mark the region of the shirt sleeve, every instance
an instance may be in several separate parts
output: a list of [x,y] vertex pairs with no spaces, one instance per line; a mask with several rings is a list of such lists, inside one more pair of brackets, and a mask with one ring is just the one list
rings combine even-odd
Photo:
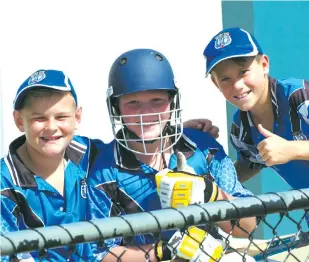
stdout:
[[[4,189],[2,190],[1,191],[1,217],[0,221],[1,227],[1,233],[4,234],[11,232],[17,231],[19,230],[19,226],[18,219],[17,217],[19,212],[18,211],[19,207],[18,206],[13,200],[8,197],[9,196],[12,189]],[[29,259],[33,257],[28,253],[21,253],[14,256],[18,259]],[[10,261],[10,256],[2,256],[0,261]]]
[[[116,194],[116,190],[114,190],[113,186],[116,185],[116,181],[112,179],[111,168],[99,167],[96,162],[90,172],[88,179],[88,199],[89,203],[88,206],[87,219],[99,219],[110,218],[108,217],[119,215],[120,213],[113,201],[114,195],[112,194]],[[122,238],[115,238],[115,239],[104,240],[104,245],[101,245],[97,242],[91,243],[92,252],[98,261],[104,258],[112,248],[120,245],[122,241]]]
[[219,147],[219,151],[215,153],[213,158],[209,165],[209,169],[215,181],[220,188],[227,193],[235,197],[240,197],[251,196],[253,195],[249,190],[245,189],[239,181],[238,182],[237,174],[232,161],[225,153],[222,147]]

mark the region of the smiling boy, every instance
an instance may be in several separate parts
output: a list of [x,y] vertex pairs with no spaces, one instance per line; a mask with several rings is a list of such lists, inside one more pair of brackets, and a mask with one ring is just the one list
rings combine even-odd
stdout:
[[[173,71],[166,57],[158,51],[150,49],[133,49],[119,56],[114,62],[110,70],[107,94],[107,105],[115,139],[102,150],[104,162],[100,161],[100,155],[93,165],[92,171],[89,176],[90,218],[95,219],[160,209],[171,206],[173,207],[186,206],[191,203],[190,198],[193,193],[199,196],[199,202],[205,202],[253,195],[249,191],[243,188],[237,179],[236,173],[232,162],[226,155],[222,147],[214,138],[198,130],[182,128],[182,110],[180,104],[180,92],[175,84]],[[121,256],[121,261],[145,261],[145,249],[151,261],[162,261],[171,259],[172,254],[168,246],[168,241],[173,244],[172,237],[174,232],[162,232],[162,240],[158,241],[150,234],[134,237],[134,245],[126,243],[125,239],[117,238],[106,241],[103,249],[94,244],[94,250],[98,260],[109,261],[117,261],[117,257]],[[199,248],[202,243],[211,246],[205,239],[206,234],[204,230],[195,229],[201,237],[201,242],[193,243],[194,249],[185,241],[180,245],[180,240],[176,241],[176,246],[183,246],[183,251],[177,251],[177,256],[195,261],[198,256],[204,257],[205,261],[211,261],[208,255]],[[172,189],[170,201],[165,201],[161,180],[172,177],[180,183],[185,176],[186,181],[196,181],[197,187],[187,186],[185,197],[178,198],[177,186]],[[176,154],[182,152],[188,167],[189,173],[185,173],[178,170],[178,158]],[[247,218],[240,221],[242,227],[249,232],[254,228],[255,218]],[[232,230],[230,222],[226,221],[220,225],[227,231]],[[245,232],[235,226],[233,233],[244,236]],[[221,253],[215,252],[214,257],[219,258]],[[186,257],[185,252],[191,253],[192,257]]]
[[237,159],[235,166],[240,181],[245,181],[258,173],[264,168],[268,166],[272,168],[294,189],[309,187],[309,82],[303,79],[290,78],[286,79],[275,79],[269,76],[269,58],[265,55],[257,41],[251,34],[241,28],[227,28],[215,35],[207,45],[204,51],[204,56],[206,60],[206,75],[210,74],[213,82],[229,102],[238,108],[234,115],[230,136],[232,144],[237,151]]
[[[92,143],[88,138],[75,136],[74,133],[80,123],[82,110],[77,103],[77,97],[71,81],[62,71],[52,70],[39,70],[30,76],[20,87],[17,92],[14,103],[14,120],[18,129],[25,134],[16,139],[10,144],[8,155],[1,159],[1,232],[3,233],[25,229],[69,223],[80,221],[85,219],[87,195],[87,189],[86,180],[92,155],[91,151]],[[39,251],[15,256],[15,260],[66,261],[80,261],[80,259],[88,260],[90,251],[88,243],[75,246],[75,252],[67,247],[62,247],[48,250],[44,257],[40,258]],[[2,257],[0,261],[8,261],[9,257]]]

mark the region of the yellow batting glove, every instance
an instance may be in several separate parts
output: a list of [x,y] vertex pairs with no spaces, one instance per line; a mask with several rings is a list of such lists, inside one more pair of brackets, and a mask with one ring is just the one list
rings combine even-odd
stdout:
[[172,207],[176,208],[180,207],[187,206],[194,203],[199,203],[212,202],[216,200],[218,195],[218,188],[216,184],[210,181],[202,176],[196,175],[194,169],[187,165],[185,156],[179,152],[177,154],[177,172],[169,169],[164,169],[157,173],[155,178],[158,192],[160,199],[162,208]]
[[214,262],[219,260],[223,255],[223,243],[214,238],[209,234],[205,231],[199,228],[193,226],[188,228],[188,233],[183,233],[178,230],[171,238],[168,243],[167,246],[171,253],[177,256],[190,261],[203,262]]
[[162,208],[171,207],[177,208],[178,207],[187,206],[193,203],[200,203],[204,202],[204,195],[205,185],[204,178],[196,175],[192,175],[181,172],[175,172],[171,170],[166,169],[159,172],[156,176],[156,182]]

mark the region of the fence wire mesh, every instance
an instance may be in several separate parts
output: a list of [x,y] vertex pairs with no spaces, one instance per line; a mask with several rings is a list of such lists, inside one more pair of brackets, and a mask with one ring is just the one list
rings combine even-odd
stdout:
[[[309,189],[276,193],[271,193],[254,197],[240,198],[230,201],[219,201],[212,203],[190,205],[184,208],[172,209],[172,208],[108,218],[41,228],[34,228],[0,235],[2,260],[17,261],[21,258],[21,253],[25,259],[29,253],[39,261],[60,261],[51,257],[62,246],[62,255],[67,257],[67,261],[98,261],[104,256],[105,261],[154,261],[158,260],[189,261],[301,261],[309,261],[309,235],[306,220],[309,216]],[[241,226],[240,219],[247,217],[256,217],[256,227],[252,232],[248,232]],[[223,232],[219,227],[221,221],[231,221],[232,227],[229,232]],[[266,239],[258,239],[259,231],[262,227],[271,233],[271,237]],[[293,228],[293,234],[287,235],[281,234],[283,224]],[[239,238],[231,236],[239,228],[246,237]],[[89,250],[94,247],[101,255],[93,256]],[[110,248],[111,243],[117,243],[116,238],[120,243],[119,247]],[[182,250],[183,240],[189,245],[189,249]],[[140,244],[142,240],[148,239],[147,244]],[[166,238],[169,232],[171,236],[167,243]],[[178,258],[180,252],[185,259]],[[173,233],[178,229],[178,235]],[[297,217],[293,214],[297,210]],[[215,242],[209,241],[213,237]]]

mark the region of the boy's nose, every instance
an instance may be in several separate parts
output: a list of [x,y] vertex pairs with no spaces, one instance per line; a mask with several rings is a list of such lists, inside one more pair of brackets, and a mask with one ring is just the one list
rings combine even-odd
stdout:
[[236,89],[243,89],[244,85],[243,80],[241,79],[236,79],[233,84],[233,87]]
[[57,125],[55,120],[54,119],[50,119],[46,122],[45,129],[48,130],[53,130],[57,129]]
[[154,112],[153,108],[152,108],[146,104],[143,104],[140,108],[139,112],[137,113],[142,114],[150,114],[154,113]]

